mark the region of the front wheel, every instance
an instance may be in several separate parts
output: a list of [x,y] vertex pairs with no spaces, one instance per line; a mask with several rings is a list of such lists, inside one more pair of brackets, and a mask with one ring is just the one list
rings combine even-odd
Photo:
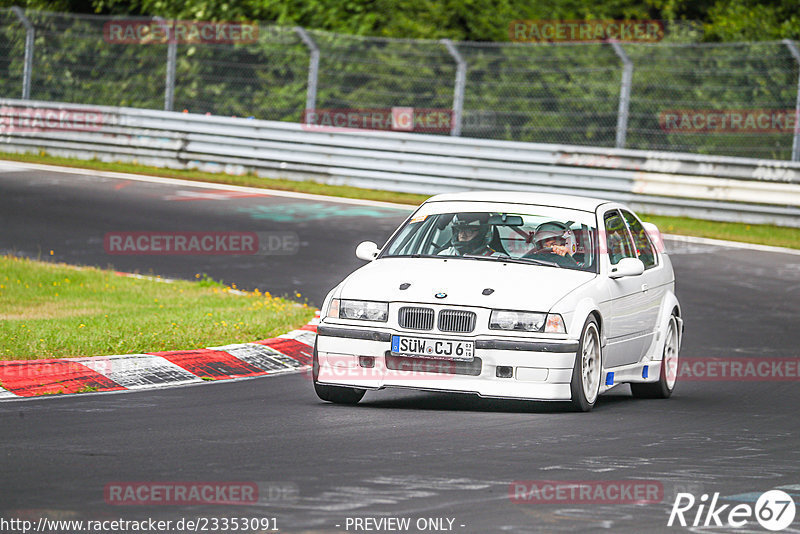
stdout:
[[342,386],[323,385],[318,383],[319,371],[320,367],[318,357],[316,342],[313,349],[312,370],[312,378],[315,392],[320,399],[329,402],[337,404],[357,404],[364,396],[367,390]]
[[595,317],[590,317],[584,325],[574,366],[570,385],[572,406],[578,411],[587,412],[594,407],[599,393],[602,371],[602,353],[600,343],[599,328]]
[[664,350],[660,370],[660,376],[658,382],[646,383],[630,383],[632,395],[637,398],[669,398],[673,392],[676,382],[678,370],[679,344],[678,322],[674,314],[669,321],[666,334]]

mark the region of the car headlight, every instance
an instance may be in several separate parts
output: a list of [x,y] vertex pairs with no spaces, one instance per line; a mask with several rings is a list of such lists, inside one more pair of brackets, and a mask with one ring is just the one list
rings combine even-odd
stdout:
[[[386,322],[388,318],[388,302],[361,301],[355,300],[332,299],[327,316],[337,317],[343,319],[350,319]],[[338,314],[333,313],[338,310]]]
[[548,314],[540,312],[523,312],[507,310],[493,310],[491,314],[489,328],[491,329],[532,332],[565,333],[563,320],[559,314]]

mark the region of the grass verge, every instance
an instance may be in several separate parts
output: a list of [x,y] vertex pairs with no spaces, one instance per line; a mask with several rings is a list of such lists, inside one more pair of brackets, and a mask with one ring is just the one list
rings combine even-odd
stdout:
[[193,349],[270,338],[305,325],[313,316],[313,309],[305,305],[256,291],[237,294],[231,288],[205,277],[196,282],[182,281],[169,282],[120,276],[113,271],[43,262],[10,256],[0,256],[0,360],[17,360],[105,355]]
[[703,220],[684,217],[673,217],[648,214],[638,214],[645,220],[656,224],[662,233],[711,238],[782,247],[800,249],[800,228],[793,228],[770,225],[754,225]]
[[[238,176],[190,170],[178,170],[150,167],[129,163],[118,163],[57,157],[44,155],[0,153],[0,159],[82,168],[176,178],[199,181],[291,191],[341,197],[363,199],[414,205],[422,203],[429,196],[415,194],[373,190],[346,186],[337,186],[308,181],[263,178],[251,174]],[[665,233],[712,238],[800,249],[800,229],[766,225],[753,225],[702,220],[680,217],[640,214],[643,219],[654,223]]]

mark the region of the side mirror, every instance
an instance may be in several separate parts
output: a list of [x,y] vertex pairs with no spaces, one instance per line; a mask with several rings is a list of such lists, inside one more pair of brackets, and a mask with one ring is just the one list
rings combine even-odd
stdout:
[[642,261],[637,258],[622,258],[616,265],[612,265],[609,276],[610,278],[615,279],[628,276],[636,276],[641,275],[644,271],[644,265]]
[[357,246],[355,251],[356,257],[362,260],[367,261],[373,261],[377,256],[380,251],[376,243],[370,241],[366,241],[361,243]]

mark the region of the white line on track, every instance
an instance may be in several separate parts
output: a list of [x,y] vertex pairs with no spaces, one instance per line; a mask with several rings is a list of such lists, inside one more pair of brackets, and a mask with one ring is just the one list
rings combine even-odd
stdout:
[[[267,194],[271,196],[330,202],[344,204],[387,208],[408,211],[414,210],[414,206],[387,202],[338,197],[233,185],[124,173],[29,163],[25,162],[5,161],[0,160],[0,172],[9,172],[25,170],[36,170],[74,174],[91,177],[98,177],[128,180],[169,185],[175,185],[199,188]],[[800,255],[800,250],[787,248],[715,239],[669,234],[662,234],[667,239],[697,244],[715,245],[725,247],[796,255]]]
[[0,161],[0,173],[17,172],[29,170],[19,164],[15,164],[8,162]]
[[664,238],[672,241],[685,242],[693,244],[699,244],[712,245],[724,247],[769,252],[789,254],[796,255],[800,255],[800,250],[781,247],[739,242],[698,237],[669,234],[662,234]]
[[407,211],[411,211],[416,207],[409,205],[369,200],[356,199],[269,189],[197,181],[114,172],[37,164],[0,161],[0,173],[7,162],[15,170],[36,170],[74,174],[91,177],[100,177],[179,186],[252,193],[258,193],[271,196],[331,202],[345,204],[387,208]]

